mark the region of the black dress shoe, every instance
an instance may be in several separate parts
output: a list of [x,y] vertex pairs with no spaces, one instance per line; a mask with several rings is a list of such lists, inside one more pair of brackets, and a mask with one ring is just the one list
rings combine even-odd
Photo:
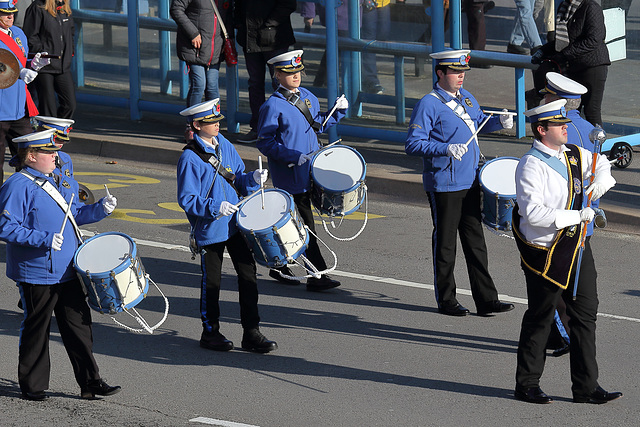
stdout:
[[241,345],[243,349],[251,352],[262,353],[267,353],[277,349],[277,342],[268,340],[257,328],[245,330],[243,336]]
[[478,309],[476,313],[480,316],[487,316],[493,313],[498,313],[512,311],[516,307],[510,303],[506,303],[499,301],[495,301]]
[[465,316],[469,313],[468,309],[458,303],[454,305],[447,305],[439,307],[438,310],[439,313],[451,316],[459,316],[457,317]]
[[516,386],[514,394],[515,398],[519,400],[531,403],[540,404],[545,404],[550,403],[554,400],[544,393],[539,387],[523,388]]
[[312,277],[307,279],[307,290],[316,292],[331,289],[340,286],[341,284],[339,281],[332,279],[328,275],[324,274],[319,278]]
[[524,55],[528,55],[529,51],[525,48],[519,45],[516,45],[509,43],[507,47],[507,51],[508,53]]
[[495,7],[495,2],[491,0],[489,1],[484,3],[483,9],[483,13],[487,14],[486,13],[491,10]]
[[88,381],[87,386],[81,390],[81,398],[90,400],[95,399],[95,395],[102,396],[110,396],[116,394],[121,391],[121,386],[110,386],[102,379],[98,380],[92,380]]
[[224,335],[218,332],[212,333],[205,333],[203,330],[200,341],[200,347],[216,351],[228,351],[232,350],[234,346],[232,341],[228,340]]
[[287,276],[295,277],[295,274],[286,266],[277,269],[273,268],[269,270],[269,276],[275,279],[279,282],[283,284],[295,286],[302,284],[301,281],[284,277],[280,273]]
[[50,396],[46,395],[45,391],[38,391],[36,392],[22,392],[22,395],[24,399],[32,401],[43,401],[48,399],[49,397]]
[[573,396],[573,402],[577,403],[581,403],[602,404],[615,400],[623,396],[622,392],[608,392],[599,386],[598,386],[594,392],[589,396]]

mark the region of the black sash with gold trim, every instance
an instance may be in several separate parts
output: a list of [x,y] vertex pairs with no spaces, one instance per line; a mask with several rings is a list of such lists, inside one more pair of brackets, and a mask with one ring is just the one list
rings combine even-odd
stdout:
[[321,124],[315,121],[312,116],[310,110],[310,102],[308,99],[302,100],[298,94],[287,90],[280,86],[277,91],[284,96],[287,101],[298,109],[303,115],[312,128],[317,132],[320,130]]
[[[567,288],[571,278],[575,273],[575,266],[582,235],[582,228],[579,224],[570,226],[560,230],[550,248],[533,244],[527,241],[520,231],[520,215],[517,203],[513,211],[513,231],[523,264],[530,270],[548,280],[563,289]],[[583,197],[582,184],[582,160],[579,148],[571,144],[565,144],[571,150],[564,153],[568,168],[569,177],[568,182],[569,198],[565,209],[581,210]]]

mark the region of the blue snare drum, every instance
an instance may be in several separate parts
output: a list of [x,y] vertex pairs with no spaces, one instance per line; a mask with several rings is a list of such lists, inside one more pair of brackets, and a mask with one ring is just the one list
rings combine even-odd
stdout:
[[482,212],[483,222],[489,227],[497,230],[506,231],[512,231],[512,210],[516,202],[516,195],[515,172],[520,159],[513,157],[500,157],[487,162],[480,170],[479,180],[483,193],[483,207]]
[[309,241],[309,235],[298,215],[293,198],[288,192],[278,189],[265,189],[264,194],[264,209],[262,205],[262,198],[260,194],[256,194],[244,203],[237,212],[237,224],[253,252],[255,260],[260,264],[272,268],[286,266],[289,260],[297,259],[306,249]]
[[112,232],[106,232],[92,237],[85,241],[77,250],[74,256],[74,267],[87,293],[89,306],[97,312],[114,314],[135,306],[147,296],[149,282],[140,259],[137,254],[136,245],[130,237],[122,233]]
[[330,216],[339,216],[348,215],[357,210],[363,202],[365,191],[364,183],[366,172],[366,164],[362,156],[354,149],[348,146],[336,145],[319,151],[313,158],[311,162],[311,176],[312,180],[311,197],[312,204],[323,214]]

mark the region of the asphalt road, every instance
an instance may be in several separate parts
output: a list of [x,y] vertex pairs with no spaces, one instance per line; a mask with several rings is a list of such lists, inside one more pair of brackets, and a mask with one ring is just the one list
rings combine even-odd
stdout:
[[[309,293],[302,287],[286,287],[268,278],[266,268],[259,267],[260,307],[263,333],[278,342],[279,350],[265,356],[236,350],[222,354],[199,348],[200,323],[198,309],[200,265],[186,252],[187,226],[183,213],[176,209],[174,168],[124,161],[107,165],[104,159],[74,155],[77,178],[102,196],[105,182],[119,202],[114,216],[82,229],[98,233],[119,230],[135,239],[144,267],[169,300],[169,318],[153,335],[132,333],[116,325],[108,316],[94,313],[94,350],[104,378],[111,384],[122,385],[122,393],[97,401],[82,401],[56,327],[52,322],[50,400],[40,403],[23,401],[17,383],[17,352],[20,321],[15,285],[2,274],[0,283],[0,424],[10,426],[90,426],[101,425],[146,426],[210,425],[229,426],[449,426],[471,424],[480,426],[507,425],[535,426],[563,424],[635,426],[640,415],[636,350],[640,329],[635,261],[640,248],[640,236],[600,230],[592,240],[599,276],[598,352],[602,387],[626,394],[621,400],[600,407],[571,403],[569,357],[549,358],[541,386],[556,402],[542,407],[515,401],[512,396],[519,324],[526,307],[524,282],[514,241],[486,232],[490,267],[502,299],[516,303],[516,310],[487,319],[473,315],[456,319],[437,314],[432,287],[430,220],[427,205],[400,205],[380,194],[370,194],[368,227],[354,242],[337,242],[320,230],[320,237],[339,257],[335,275],[344,285],[327,293]],[[222,331],[239,346],[241,335],[235,276],[229,259],[223,268]],[[150,324],[162,318],[164,302],[154,287],[137,307]],[[464,266],[458,262],[456,273],[461,303],[474,311]],[[335,232],[347,237],[361,227],[362,215],[349,219]],[[118,320],[137,327],[126,315],[118,314]],[[4,259],[5,245],[0,243],[0,259]]]

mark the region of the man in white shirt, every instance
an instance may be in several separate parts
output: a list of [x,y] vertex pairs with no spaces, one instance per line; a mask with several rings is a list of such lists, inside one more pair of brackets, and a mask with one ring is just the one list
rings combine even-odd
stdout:
[[[516,188],[517,204],[514,210],[513,226],[527,285],[528,308],[523,318],[518,348],[515,395],[516,399],[532,403],[549,403],[553,400],[541,390],[539,383],[544,367],[546,345],[558,301],[561,297],[566,304],[570,320],[570,359],[573,401],[577,403],[604,403],[621,397],[623,393],[606,391],[599,386],[595,341],[595,325],[598,306],[595,265],[589,242],[585,242],[581,253],[580,247],[586,231],[585,224],[593,220],[594,212],[583,199],[597,200],[615,184],[607,158],[571,144],[567,144],[567,119],[564,107],[566,100],[562,99],[526,111],[525,115],[530,117],[535,138],[532,149],[522,157],[516,171]],[[580,274],[576,297],[572,297],[576,274]],[[593,172],[594,178],[590,186],[583,189],[583,183]]]

